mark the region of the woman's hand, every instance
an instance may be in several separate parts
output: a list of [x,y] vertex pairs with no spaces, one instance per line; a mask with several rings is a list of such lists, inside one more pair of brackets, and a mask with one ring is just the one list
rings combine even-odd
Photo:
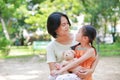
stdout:
[[82,69],[84,70],[79,70],[74,73],[76,74],[82,79],[84,79],[91,74],[92,74],[93,70],[91,69]]

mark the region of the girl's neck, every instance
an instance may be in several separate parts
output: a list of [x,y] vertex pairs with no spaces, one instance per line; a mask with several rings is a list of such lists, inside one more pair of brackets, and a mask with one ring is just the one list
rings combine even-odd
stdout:
[[90,48],[91,47],[89,43],[81,43],[81,47],[84,48]]

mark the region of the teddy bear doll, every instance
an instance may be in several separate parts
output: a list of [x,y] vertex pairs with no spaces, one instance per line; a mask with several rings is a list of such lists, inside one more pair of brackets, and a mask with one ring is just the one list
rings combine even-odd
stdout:
[[[58,70],[59,70],[63,67],[67,65],[73,61],[78,59],[74,57],[76,56],[73,55],[75,55],[75,51],[73,50],[67,50],[63,52],[63,61],[60,63],[56,63],[56,65],[55,65],[57,69]],[[64,71],[63,74],[77,71],[79,68],[81,72],[84,72],[85,68],[84,68],[80,66],[77,66],[73,68],[68,71]]]

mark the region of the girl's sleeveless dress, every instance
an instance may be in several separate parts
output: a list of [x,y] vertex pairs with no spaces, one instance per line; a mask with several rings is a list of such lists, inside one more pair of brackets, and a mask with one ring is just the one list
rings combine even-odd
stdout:
[[[92,65],[94,62],[96,58],[94,57],[92,57],[88,59],[81,64],[79,65],[87,69],[89,69],[93,66]],[[76,49],[75,52],[76,52],[75,57],[78,58],[80,58],[83,54],[84,56],[85,50],[80,50]],[[92,74],[91,74],[84,79],[85,80],[92,80]],[[96,52],[92,53],[96,55]]]

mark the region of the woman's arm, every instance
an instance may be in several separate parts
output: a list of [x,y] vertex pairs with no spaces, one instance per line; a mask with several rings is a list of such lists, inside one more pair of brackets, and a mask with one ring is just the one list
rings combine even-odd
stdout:
[[56,71],[55,62],[50,62],[52,63],[48,63],[50,71],[50,75],[54,75],[52,76],[56,75],[54,74]]
[[55,70],[56,69],[55,64],[55,62],[50,62],[52,63],[48,63],[50,71]]
[[88,50],[87,50],[85,54],[78,59],[70,63],[57,72],[56,74],[61,74],[63,72],[68,70],[69,69],[77,66],[86,60],[95,55],[92,53],[94,53],[94,49],[92,48]]
[[46,49],[47,54],[46,57],[46,62],[48,63],[49,67],[50,73],[57,68],[55,66],[56,61],[56,57],[55,56],[53,43],[50,42],[47,46]]

